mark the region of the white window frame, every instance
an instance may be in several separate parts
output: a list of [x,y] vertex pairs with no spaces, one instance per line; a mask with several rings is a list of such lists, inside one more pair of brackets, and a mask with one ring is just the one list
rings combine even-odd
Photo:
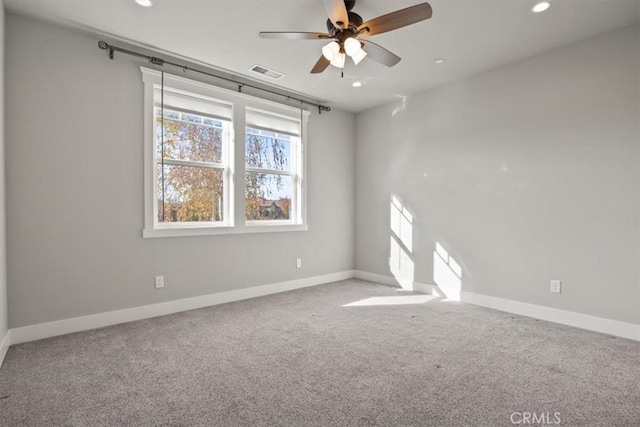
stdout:
[[[205,235],[274,232],[304,231],[308,229],[306,210],[306,157],[307,127],[309,111],[299,109],[167,73],[164,73],[164,88],[170,88],[229,104],[232,110],[231,124],[226,152],[223,143],[223,163],[226,167],[224,175],[223,218],[222,222],[161,223],[157,221],[156,173],[157,155],[155,133],[154,87],[161,86],[161,71],[140,67],[144,84],[144,200],[145,211],[144,226],[142,233],[144,238],[192,236]],[[291,220],[255,221],[245,221],[245,115],[247,108],[259,110],[300,122],[300,134],[297,150],[292,149],[292,162],[295,166],[295,188],[291,203],[293,215]]]

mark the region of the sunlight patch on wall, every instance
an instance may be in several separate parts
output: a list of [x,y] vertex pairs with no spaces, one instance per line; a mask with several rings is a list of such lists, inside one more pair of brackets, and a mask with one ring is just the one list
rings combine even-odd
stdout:
[[394,195],[392,198],[390,213],[390,226],[392,231],[395,235],[406,248],[408,252],[412,252],[413,217],[410,213]]
[[452,257],[449,254],[439,242],[436,242],[433,258],[433,278],[435,283],[448,300],[456,301],[460,301],[460,294],[462,286],[462,269],[458,262]]
[[415,266],[413,261],[398,241],[392,236],[390,239],[390,271],[403,289],[412,290],[415,274]]
[[415,266],[410,254],[413,249],[413,217],[396,196],[392,196],[390,206],[390,230],[391,228],[389,266],[391,272],[403,289],[412,290],[415,276]]

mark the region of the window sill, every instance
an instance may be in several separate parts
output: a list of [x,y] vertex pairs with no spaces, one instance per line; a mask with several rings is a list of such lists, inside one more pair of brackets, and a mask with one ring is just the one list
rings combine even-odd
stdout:
[[289,224],[285,225],[250,225],[242,227],[194,227],[172,228],[143,229],[142,238],[156,238],[179,237],[197,236],[218,235],[241,234],[284,232],[307,231],[309,226],[305,224]]

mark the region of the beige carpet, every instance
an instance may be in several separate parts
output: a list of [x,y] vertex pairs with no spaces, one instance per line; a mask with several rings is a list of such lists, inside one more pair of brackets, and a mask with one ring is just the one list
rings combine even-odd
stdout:
[[10,347],[0,374],[0,426],[238,426],[242,425],[315,426],[499,426],[526,425],[526,420],[548,425],[558,421],[570,426],[640,426],[640,343],[463,304],[403,294],[392,288],[356,280],[351,280],[40,341]]

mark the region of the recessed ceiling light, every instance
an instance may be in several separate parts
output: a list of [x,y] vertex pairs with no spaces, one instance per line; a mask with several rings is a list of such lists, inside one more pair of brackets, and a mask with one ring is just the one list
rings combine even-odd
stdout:
[[446,61],[445,60],[444,58],[439,58],[434,61],[436,65],[437,64],[442,64]]
[[137,4],[138,4],[141,6],[148,7],[152,6],[152,1],[150,0],[135,0]]
[[539,13],[547,10],[552,5],[548,2],[544,1],[538,3],[533,6],[532,11],[535,13]]
[[362,82],[358,81],[356,81],[352,83],[352,86],[358,88],[356,87],[360,87],[362,86]]

